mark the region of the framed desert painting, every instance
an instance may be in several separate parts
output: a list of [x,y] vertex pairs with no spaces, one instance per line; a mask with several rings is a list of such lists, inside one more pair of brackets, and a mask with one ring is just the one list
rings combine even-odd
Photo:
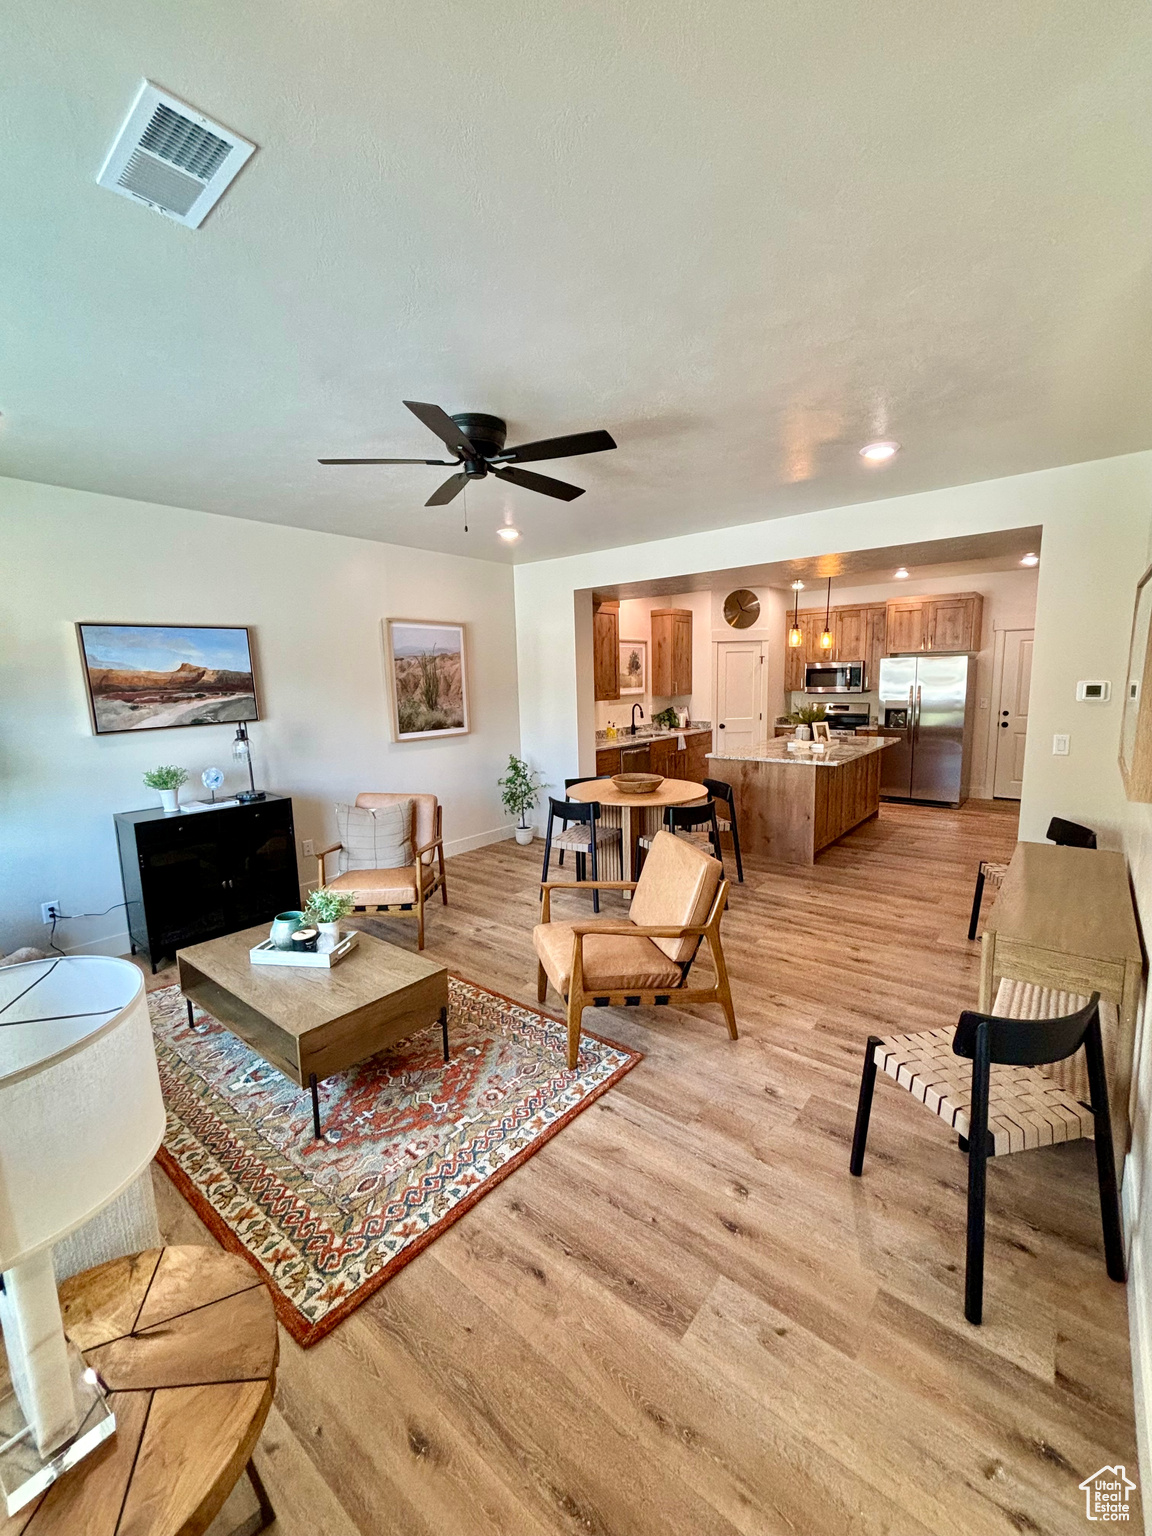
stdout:
[[467,733],[469,728],[464,625],[446,622],[387,619],[384,624],[394,740],[407,741]]
[[76,625],[93,732],[101,734],[258,720],[259,715],[249,633],[246,627],[183,626],[80,623]]
[[647,678],[647,642],[643,640],[620,640],[619,645],[619,691],[621,695],[641,695],[646,692]]

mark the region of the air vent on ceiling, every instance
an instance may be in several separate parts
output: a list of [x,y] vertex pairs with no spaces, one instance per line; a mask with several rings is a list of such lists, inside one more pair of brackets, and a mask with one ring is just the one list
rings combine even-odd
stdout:
[[99,185],[136,200],[189,227],[197,228],[257,147],[149,82],[145,81],[96,179]]

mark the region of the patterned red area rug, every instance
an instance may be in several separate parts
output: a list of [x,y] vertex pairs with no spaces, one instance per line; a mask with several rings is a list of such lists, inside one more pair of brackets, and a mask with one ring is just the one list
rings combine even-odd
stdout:
[[223,1246],[246,1257],[271,1284],[278,1315],[296,1340],[305,1347],[321,1339],[451,1224],[642,1059],[642,1055],[585,1032],[576,1071],[565,1069],[565,1026],[548,1016],[455,976],[450,981],[450,1063],[443,1063],[439,1024],[321,1085],[323,1141],[313,1140],[309,1096],[209,1015],[197,1009],[195,1030],[189,1030],[183,997],[174,985],[149,996],[167,1118],[160,1163]]

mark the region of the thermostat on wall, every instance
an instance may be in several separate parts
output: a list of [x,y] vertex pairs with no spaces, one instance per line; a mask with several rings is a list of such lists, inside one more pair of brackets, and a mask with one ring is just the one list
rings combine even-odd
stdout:
[[1076,697],[1077,701],[1107,702],[1110,698],[1111,688],[1110,681],[1078,681],[1076,689]]

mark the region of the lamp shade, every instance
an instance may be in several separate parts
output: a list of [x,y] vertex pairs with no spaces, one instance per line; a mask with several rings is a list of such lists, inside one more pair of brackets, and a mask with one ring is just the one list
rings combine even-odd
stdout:
[[61,1240],[113,1201],[146,1169],[162,1140],[165,1118],[142,974],[128,961],[98,956],[70,956],[0,969],[0,1271],[9,1270]]

